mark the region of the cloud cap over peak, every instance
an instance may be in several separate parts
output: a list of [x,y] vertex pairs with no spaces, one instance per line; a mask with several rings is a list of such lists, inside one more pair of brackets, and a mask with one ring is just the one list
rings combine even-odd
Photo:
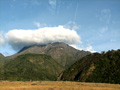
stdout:
[[15,50],[19,50],[25,46],[36,45],[41,45],[50,43],[55,42],[64,42],[68,44],[82,43],[81,42],[80,37],[75,30],[73,30],[67,29],[62,26],[57,26],[59,27],[47,27],[41,28],[34,30],[29,30],[17,29],[11,30],[7,33],[6,34],[5,36],[8,42],[12,47]]

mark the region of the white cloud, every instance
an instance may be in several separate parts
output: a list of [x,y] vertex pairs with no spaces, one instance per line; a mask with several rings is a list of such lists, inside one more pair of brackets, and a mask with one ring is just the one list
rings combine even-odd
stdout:
[[76,30],[80,28],[80,25],[78,25],[74,22],[70,21],[68,23],[63,26],[66,28]]
[[76,49],[80,50],[84,50],[83,49],[74,44],[69,45]]
[[49,4],[53,6],[54,5],[56,5],[56,0],[49,0]]
[[104,32],[108,31],[108,27],[107,26],[100,29],[100,33],[106,33]]
[[64,28],[63,26],[59,26],[57,27],[47,27],[41,28],[34,30],[23,30],[19,29],[11,30],[5,35],[6,39],[8,42],[13,48],[13,49],[18,50],[24,47],[25,46],[36,45],[34,44],[38,45],[45,44],[53,42],[64,42],[68,44],[82,43],[81,42],[80,36],[79,36],[76,31]]
[[111,39],[110,42],[116,42],[116,40],[115,39]]
[[108,26],[104,26],[106,27],[103,27],[99,29],[99,33],[98,36],[103,37],[108,31]]
[[38,27],[38,28],[42,28],[48,26],[46,24],[42,24],[38,22],[34,22],[34,25]]
[[49,4],[48,8],[51,13],[51,14],[55,15],[56,11],[56,5],[57,1],[55,0],[48,0]]
[[88,44],[88,46],[83,50],[88,51],[89,51],[93,53],[95,53],[96,52],[90,44]]
[[95,53],[96,52],[90,44],[89,43],[87,47],[81,46],[83,45],[79,46],[75,44],[71,44],[70,46],[74,47],[74,48],[79,50],[90,51],[91,53]]
[[[43,3],[39,0],[29,0],[32,5],[35,6],[41,5]],[[27,4],[29,4],[28,2]],[[30,5],[30,7],[31,7],[31,6]]]
[[109,24],[111,19],[111,10],[109,9],[104,9],[102,10],[101,11],[101,12],[99,16],[99,20],[106,23],[107,24]]
[[87,51],[91,51],[92,50],[92,46],[91,45],[87,45],[89,46],[85,48],[86,50]]
[[35,24],[39,29],[41,25],[39,22],[38,22],[34,22],[34,26]]
[[2,37],[1,33],[0,36],[0,45],[3,45],[5,43],[3,38]]
[[78,9],[78,3],[77,3],[75,12],[74,17],[74,22],[75,22]]

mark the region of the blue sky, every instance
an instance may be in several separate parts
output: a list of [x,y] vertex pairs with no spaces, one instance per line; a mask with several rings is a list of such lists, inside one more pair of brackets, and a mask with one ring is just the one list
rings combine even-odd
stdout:
[[[0,53],[4,54],[5,56],[7,55],[11,55],[15,53],[20,50],[16,50],[12,47],[16,45],[14,45],[10,43],[11,42],[6,39],[6,34],[10,31],[15,29],[18,30],[22,29],[23,30],[35,30],[40,28],[51,27],[57,27],[61,25],[66,28],[69,28],[70,30],[74,29],[77,34],[79,35],[81,43],[73,43],[72,46],[73,46],[81,50],[81,49],[85,50],[101,52],[101,51],[105,51],[113,49],[115,50],[120,49],[120,0],[0,0]],[[15,40],[17,39],[12,39]]]

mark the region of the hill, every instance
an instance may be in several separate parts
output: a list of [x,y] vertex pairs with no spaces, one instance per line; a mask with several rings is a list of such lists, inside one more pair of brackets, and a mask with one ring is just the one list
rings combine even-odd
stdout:
[[0,52],[0,58],[3,57],[4,57]]
[[91,54],[87,56],[84,57],[76,62],[69,68],[62,73],[61,74],[58,79],[58,80],[62,80],[77,81],[90,82],[94,82],[111,83],[120,83],[120,50],[115,51],[113,50],[111,51],[106,52],[108,53],[103,52],[102,54],[97,53]]
[[12,60],[11,60],[4,65],[4,74],[2,78],[0,79],[7,80],[21,80],[23,81],[26,80],[24,81],[28,80],[27,81],[31,79],[34,80],[56,80],[56,79],[59,74],[63,69],[62,66],[61,66],[50,56],[43,54],[26,54],[18,56],[17,57]]
[[0,52],[0,80],[2,76],[3,78],[4,68],[4,62],[5,58]]
[[3,56],[0,52],[0,60],[3,60],[5,58],[4,55]]
[[4,65],[4,61],[5,57],[0,53],[0,68]]
[[14,58],[20,55],[29,53],[38,54],[45,54],[49,55],[61,65],[65,68],[68,68],[70,66],[79,59],[91,53],[87,51],[81,51],[74,48],[62,42],[55,42],[57,43],[52,43],[45,45],[35,45],[27,47],[25,47],[16,54],[8,57],[6,58],[10,59]]

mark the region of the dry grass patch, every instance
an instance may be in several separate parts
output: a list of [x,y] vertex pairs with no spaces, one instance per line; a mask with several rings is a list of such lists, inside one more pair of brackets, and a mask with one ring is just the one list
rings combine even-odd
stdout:
[[89,83],[77,82],[61,81],[45,81],[39,82],[41,81],[28,82],[14,81],[15,82],[5,81],[0,81],[0,90],[120,90],[120,85],[118,84],[113,84],[97,83]]

